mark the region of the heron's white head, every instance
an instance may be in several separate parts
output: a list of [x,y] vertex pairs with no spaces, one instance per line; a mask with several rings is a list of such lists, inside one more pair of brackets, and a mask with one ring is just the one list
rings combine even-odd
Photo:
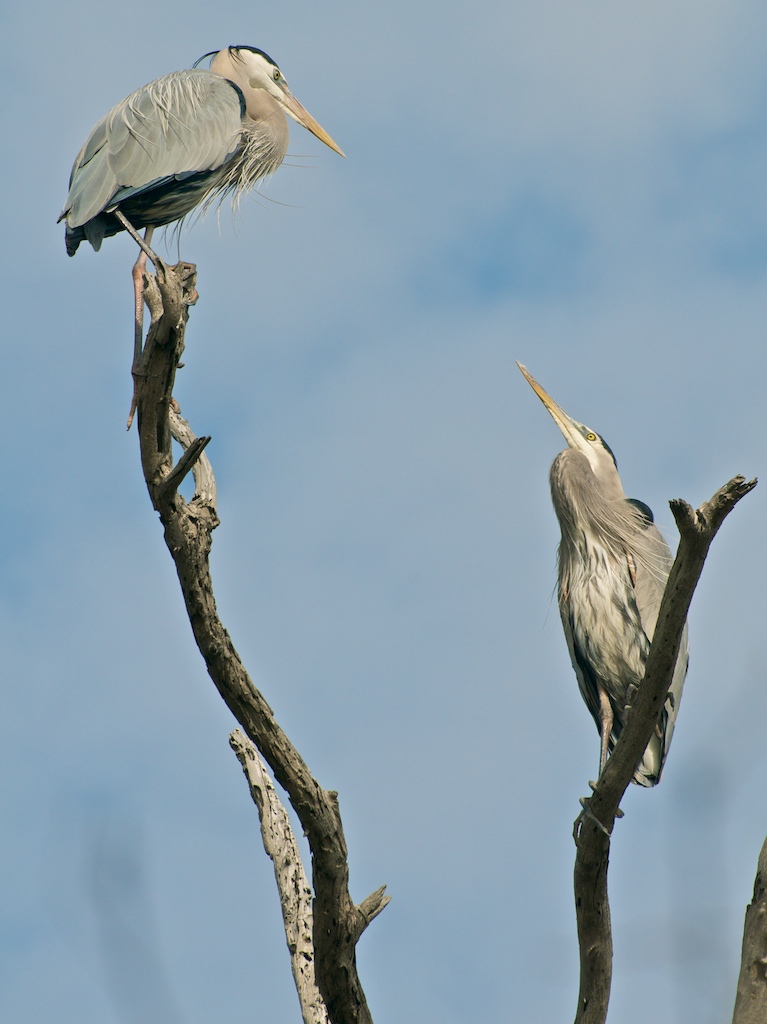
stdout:
[[276,105],[289,116],[308,130],[330,148],[340,155],[345,156],[342,150],[292,94],[280,69],[266,53],[256,48],[247,46],[232,46],[213,54],[210,70],[235,83],[241,90],[244,96],[248,115],[254,120],[262,120],[270,116]]

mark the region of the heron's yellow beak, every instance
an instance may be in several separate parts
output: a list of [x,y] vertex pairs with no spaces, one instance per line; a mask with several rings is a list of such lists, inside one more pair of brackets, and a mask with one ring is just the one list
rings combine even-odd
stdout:
[[330,136],[309,113],[292,94],[286,90],[283,95],[282,100],[286,110],[294,119],[308,130],[327,146],[343,157],[346,155]]
[[566,414],[533,377],[522,364],[517,361],[517,366],[549,412],[563,434],[569,447],[588,453],[589,447],[584,439],[582,425]]

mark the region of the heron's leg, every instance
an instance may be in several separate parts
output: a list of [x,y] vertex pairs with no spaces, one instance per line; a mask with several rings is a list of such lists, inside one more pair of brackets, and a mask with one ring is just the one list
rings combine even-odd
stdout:
[[600,733],[601,741],[599,774],[601,775],[607,761],[609,742],[612,731],[614,720],[614,713],[607,693],[601,683],[598,686],[600,706]]
[[145,231],[143,242],[139,255],[132,269],[132,273],[134,289],[134,349],[132,369],[134,377],[134,390],[126,428],[130,429],[135,414],[137,401],[135,373],[139,370],[143,349],[144,282],[147,259],[152,250],[148,248],[153,232],[153,226],[148,226]]
[[[135,309],[134,358],[133,368],[138,368],[143,346],[144,281],[147,259],[147,252],[142,249],[133,267],[132,272],[134,287]],[[152,237],[154,227],[150,226],[145,229],[144,240],[148,244]]]
[[[149,246],[148,240],[142,238],[138,232],[119,209],[119,208],[109,210],[135,241],[157,268],[162,262]],[[150,232],[148,238],[151,239],[151,230],[146,228]]]

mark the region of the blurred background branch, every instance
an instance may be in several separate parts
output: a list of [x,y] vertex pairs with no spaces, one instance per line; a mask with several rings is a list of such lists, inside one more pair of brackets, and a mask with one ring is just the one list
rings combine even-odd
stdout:
[[743,940],[741,966],[733,1018],[733,1024],[763,1024],[767,1019],[767,838],[759,856],[753,899],[746,911]]

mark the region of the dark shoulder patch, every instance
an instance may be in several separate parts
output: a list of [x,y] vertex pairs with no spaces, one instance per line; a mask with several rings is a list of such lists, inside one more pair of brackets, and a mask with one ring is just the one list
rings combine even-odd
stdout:
[[244,94],[241,88],[234,82],[229,79],[225,79],[226,83],[232,87],[232,88],[237,94],[240,106],[240,115],[241,119],[244,119],[246,114],[246,102]]
[[638,499],[629,498],[625,500],[637,510],[648,525],[654,523],[654,516],[652,511],[647,504]]

